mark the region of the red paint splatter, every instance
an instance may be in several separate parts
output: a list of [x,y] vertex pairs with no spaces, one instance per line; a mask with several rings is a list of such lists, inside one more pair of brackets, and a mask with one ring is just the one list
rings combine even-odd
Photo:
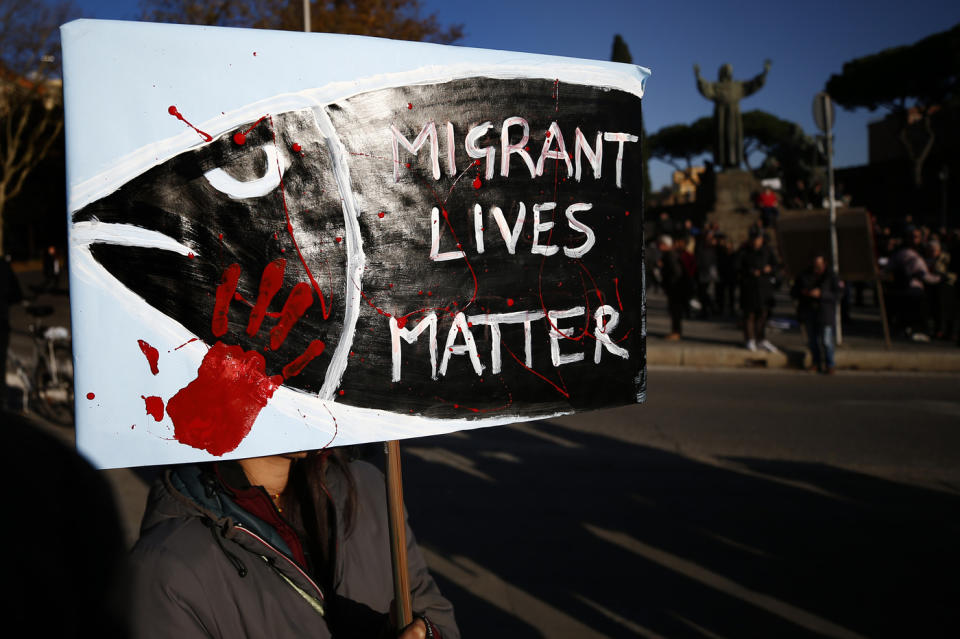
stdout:
[[630,211],[626,210],[628,211],[625,211],[625,216],[629,216],[630,215]]
[[272,262],[265,267],[262,276],[257,300],[251,312],[246,332],[251,337],[256,335],[260,328],[270,303],[282,285],[287,260],[280,258]]
[[282,373],[285,379],[298,375],[312,360],[322,354],[325,348],[325,343],[320,340],[313,340],[302,354],[283,368]]
[[334,238],[337,243],[341,243],[342,241],[342,237],[338,236]]
[[95,397],[95,393],[91,392],[89,392],[86,394],[86,398],[89,400],[93,400]]
[[277,350],[282,345],[293,326],[303,315],[313,302],[312,292],[308,284],[301,282],[296,285],[289,295],[282,310],[280,319],[270,332],[270,350]]
[[512,298],[508,298],[507,300],[507,304],[508,306],[512,306],[516,303],[515,302]]
[[380,218],[384,218],[385,216],[385,212],[382,211],[378,213],[378,217]]
[[233,263],[222,274],[221,282],[216,291],[215,304],[211,322],[211,329],[214,336],[219,337],[225,334],[228,328],[228,314],[230,301],[234,298],[241,270],[239,264]]
[[480,178],[481,177],[477,176],[472,183],[474,189],[479,189],[482,187],[483,183]]
[[195,258],[195,254],[192,252],[188,253],[188,259],[193,259]]
[[249,128],[244,131],[235,133],[233,139],[236,144],[241,146],[245,144],[247,135],[255,128],[265,119],[269,116],[264,115],[260,118],[253,124]]
[[413,106],[412,103],[408,103],[407,106],[408,110],[412,110]]
[[265,361],[262,355],[254,351],[245,351],[239,346],[228,346],[218,341],[206,354],[198,370],[198,376],[169,400],[166,410],[174,425],[174,438],[182,443],[218,456],[234,450],[249,433],[255,420],[282,382],[282,376],[267,377],[264,372]]
[[341,396],[343,396],[345,395],[345,391],[340,389],[338,394]]
[[142,339],[138,339],[138,344],[140,348],[147,360],[152,374],[156,376],[159,372],[158,365],[159,354],[158,350]]
[[302,147],[299,143],[295,143],[292,145],[292,149],[294,152],[298,152],[298,153],[302,151]]
[[152,417],[155,421],[159,422],[163,420],[164,410],[164,403],[161,397],[153,396],[148,397],[141,395],[145,402],[146,413]]
[[195,131],[207,142],[212,141],[212,136],[201,130],[196,127],[184,118],[175,105],[171,105],[168,109],[168,113],[184,123]]

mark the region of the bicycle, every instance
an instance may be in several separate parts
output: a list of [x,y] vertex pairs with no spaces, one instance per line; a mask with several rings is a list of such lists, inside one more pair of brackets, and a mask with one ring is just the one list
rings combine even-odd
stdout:
[[26,312],[37,320],[28,327],[34,343],[32,369],[15,357],[8,358],[12,366],[8,369],[13,372],[23,390],[23,410],[34,412],[58,424],[71,425],[74,419],[74,396],[71,336],[68,328],[60,326],[45,326],[38,319],[53,314],[52,306],[25,306]]

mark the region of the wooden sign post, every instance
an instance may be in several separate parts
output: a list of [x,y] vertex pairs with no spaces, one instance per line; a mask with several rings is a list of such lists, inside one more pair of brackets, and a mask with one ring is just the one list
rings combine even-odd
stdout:
[[401,465],[399,441],[392,440],[385,443],[386,467],[386,484],[390,543],[393,568],[394,595],[397,629],[402,630],[412,622],[412,612],[406,549],[405,520],[403,497]]

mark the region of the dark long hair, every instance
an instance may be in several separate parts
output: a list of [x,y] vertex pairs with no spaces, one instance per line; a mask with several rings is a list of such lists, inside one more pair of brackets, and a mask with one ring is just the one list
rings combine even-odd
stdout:
[[[354,522],[356,506],[356,486],[349,468],[351,457],[350,451],[341,447],[310,452],[306,458],[293,460],[287,487],[280,497],[280,504],[283,514],[303,540],[311,571],[324,582],[327,589],[331,588],[335,570],[338,528],[348,535]],[[336,503],[329,489],[331,482],[342,482],[346,489],[342,503]]]

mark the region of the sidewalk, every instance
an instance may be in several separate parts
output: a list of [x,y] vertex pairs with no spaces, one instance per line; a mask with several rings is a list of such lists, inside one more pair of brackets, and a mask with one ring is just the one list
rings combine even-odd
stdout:
[[[788,368],[801,369],[810,362],[803,335],[796,321],[793,302],[785,292],[777,292],[777,303],[768,326],[767,338],[780,349],[781,353],[749,352],[744,346],[743,332],[734,316],[709,320],[692,319],[683,321],[683,340],[670,343],[663,338],[671,331],[665,296],[660,292],[647,292],[647,364],[651,366],[689,366],[703,368]],[[955,340],[920,343],[893,338],[890,349],[885,348],[879,310],[873,306],[872,294],[865,292],[867,306],[851,308],[852,322],[843,326],[843,344],[836,349],[836,361],[838,370],[885,371],[960,372],[960,351]]]
[[[809,360],[803,336],[796,322],[793,302],[784,291],[777,292],[777,304],[771,317],[772,323],[767,332],[767,338],[780,349],[781,353],[749,352],[744,348],[742,332],[735,316],[706,320],[690,319],[683,322],[683,340],[669,343],[663,339],[670,331],[665,295],[660,292],[647,291],[647,364],[653,366],[688,366],[704,368],[788,368],[801,369]],[[868,291],[865,295],[867,306],[852,308],[853,323],[843,326],[843,343],[836,351],[837,368],[841,370],[952,372],[960,372],[960,350],[955,341],[923,343],[894,339],[890,349],[885,348],[878,309],[872,306],[872,294]],[[32,341],[26,329],[33,320],[16,304],[11,309],[11,353],[26,359],[32,351]],[[43,320],[44,324],[69,326],[69,298],[64,289],[53,293],[41,294],[33,303],[51,305],[55,314]],[[42,282],[42,273],[35,269],[25,269],[18,273],[25,294],[32,294],[31,287]]]

